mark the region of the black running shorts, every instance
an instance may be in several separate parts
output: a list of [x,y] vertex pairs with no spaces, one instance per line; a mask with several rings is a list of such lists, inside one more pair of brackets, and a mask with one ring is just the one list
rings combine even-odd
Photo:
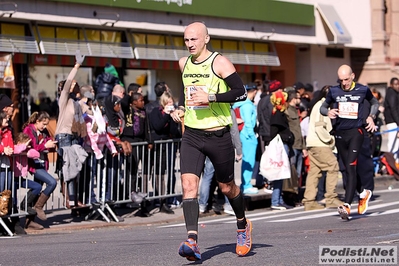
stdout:
[[223,183],[228,183],[234,179],[234,165],[235,153],[231,138],[230,132],[228,127],[215,131],[207,131],[186,127],[182,138],[181,149],[181,154],[180,158],[181,162],[181,173],[184,174],[189,173],[194,174],[200,177],[203,170],[206,156],[208,156],[214,166],[217,181]]

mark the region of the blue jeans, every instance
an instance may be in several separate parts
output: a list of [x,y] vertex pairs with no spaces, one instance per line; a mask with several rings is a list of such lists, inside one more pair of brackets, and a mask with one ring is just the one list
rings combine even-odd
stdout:
[[209,197],[210,187],[215,170],[213,165],[209,158],[210,157],[206,157],[204,169],[200,187],[199,196],[199,204],[205,206],[206,208]]
[[52,176],[44,169],[36,169],[35,173],[34,174],[34,179],[45,183],[46,185],[45,191],[41,192],[47,196],[51,196],[50,195],[55,189],[57,185],[57,181],[55,180],[53,176]]
[[292,158],[293,162],[294,166],[295,165],[298,177],[298,179],[301,175],[303,162],[303,157],[302,150],[298,149],[294,149],[294,157]]
[[[215,170],[213,165],[209,158],[210,157],[206,157],[205,163],[204,170],[200,187],[199,204],[202,205],[206,207],[208,202],[210,191],[211,182],[214,175]],[[224,196],[226,201],[224,202],[229,203],[228,197]]]
[[17,189],[20,188],[26,188],[31,190],[32,194],[37,195],[39,195],[42,189],[42,185],[32,180],[24,178],[21,178],[21,185],[19,188],[19,180],[17,179],[15,179],[14,186],[15,186],[13,198],[13,203],[16,204],[17,204]]
[[[27,188],[31,190],[32,194],[37,195],[39,195],[42,189],[42,185],[32,180],[24,178],[22,178],[21,187],[22,188]],[[16,182],[16,187],[18,187],[18,182]]]
[[[7,169],[6,171],[3,167],[0,172],[0,192],[1,192],[7,189],[10,190],[11,188],[11,183],[12,177],[10,169]],[[7,172],[7,176],[6,174]]]
[[[272,182],[273,184],[273,189],[271,201],[271,205],[273,206],[277,206],[281,204],[285,204],[282,197],[282,194],[283,180],[276,180]],[[288,156],[289,154],[289,146],[285,144],[284,143],[284,147],[287,153]]]
[[271,201],[271,205],[273,206],[277,206],[281,204],[284,204],[283,197],[282,199],[282,194],[283,180],[276,180],[274,181],[273,182],[273,189]]

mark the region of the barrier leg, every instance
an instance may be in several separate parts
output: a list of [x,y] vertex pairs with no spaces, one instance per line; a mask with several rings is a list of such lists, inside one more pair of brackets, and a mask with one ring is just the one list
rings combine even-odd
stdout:
[[6,231],[9,235],[9,236],[13,236],[13,233],[12,232],[8,227],[3,220],[3,219],[0,218],[0,224]]
[[[120,222],[116,215],[110,207],[105,201],[106,184],[107,172],[106,174],[107,168],[107,164],[106,160],[102,159],[104,160],[104,164],[103,168],[102,173],[101,192],[101,198],[100,196],[101,201],[101,205],[97,207],[93,207],[93,211],[85,217],[85,221],[93,217],[97,217],[94,219],[97,219],[100,215],[103,217],[106,222],[110,223],[111,221],[106,214],[105,211],[109,213],[109,214],[116,222]],[[100,164],[99,164],[97,169],[98,182],[100,176],[98,173],[100,173]],[[99,184],[99,182],[96,183]]]

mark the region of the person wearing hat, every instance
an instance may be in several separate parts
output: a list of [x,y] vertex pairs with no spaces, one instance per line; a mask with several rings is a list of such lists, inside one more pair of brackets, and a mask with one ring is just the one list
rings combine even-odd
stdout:
[[5,94],[0,94],[0,110],[6,112],[7,118],[8,119],[10,119],[12,117],[14,109],[13,103],[11,99]]
[[251,84],[245,85],[247,92],[247,98],[245,101],[235,102],[232,107],[234,109],[238,108],[239,110],[240,116],[243,121],[244,126],[240,132],[240,138],[242,145],[242,152],[241,183],[240,190],[245,194],[258,194],[258,189],[252,186],[251,181],[254,168],[255,162],[256,151],[258,143],[257,138],[255,132],[255,128],[257,120],[256,108],[253,101],[258,90],[257,84],[253,83]]
[[[279,134],[283,143],[289,158],[292,151],[292,145],[294,141],[294,137],[290,129],[287,117],[285,113],[284,113],[288,106],[288,94],[282,91],[280,86],[276,91],[272,92],[270,98],[270,102],[272,106],[271,113],[265,115],[269,115],[270,126],[269,129],[270,135],[263,138],[266,146]],[[280,176],[272,180],[273,189],[271,201],[271,210],[283,210],[290,209],[293,207],[286,204],[282,197],[283,179],[286,177]]]
[[296,82],[293,86],[298,93],[299,91],[299,93],[302,98],[303,93],[304,95],[305,89],[305,85],[301,82]]
[[310,113],[309,120],[308,134],[306,139],[306,143],[310,164],[309,171],[306,180],[306,187],[303,200],[304,208],[305,211],[321,209],[325,207],[317,203],[316,198],[319,181],[322,176],[322,172],[326,172],[326,190],[324,196],[327,208],[336,208],[344,203],[338,199],[336,191],[339,170],[338,161],[333,152],[335,150],[335,141],[334,136],[330,135],[332,128],[331,120],[327,117],[321,115],[319,110],[331,86],[324,86],[321,90],[318,98]]
[[102,101],[112,93],[114,86],[120,84],[118,85],[124,86],[122,82],[120,81],[118,73],[115,68],[112,64],[107,63],[104,68],[104,72],[103,72],[99,75],[97,77],[95,81],[96,98],[101,104],[101,106],[103,106]]
[[[258,144],[260,150],[258,151],[260,155],[258,160],[260,161],[261,154],[263,154],[265,150],[265,139],[270,138],[270,119],[272,112],[273,106],[270,100],[271,93],[279,90],[282,91],[282,85],[280,81],[277,80],[267,81],[267,84],[264,83],[263,90],[258,103],[257,108],[258,129],[259,139],[259,146]],[[263,176],[257,178],[257,187],[265,186],[265,191],[270,193],[270,189],[266,189],[268,186],[268,182]],[[262,179],[264,181],[259,181]]]

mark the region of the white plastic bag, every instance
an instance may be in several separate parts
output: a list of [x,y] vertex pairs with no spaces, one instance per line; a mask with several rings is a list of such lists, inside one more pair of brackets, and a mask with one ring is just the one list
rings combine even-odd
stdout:
[[283,142],[279,134],[269,143],[269,145],[265,147],[265,150],[261,157],[260,164],[260,174],[265,177],[269,181],[273,181],[278,180],[287,179],[291,177],[291,171],[288,156],[285,150]]

